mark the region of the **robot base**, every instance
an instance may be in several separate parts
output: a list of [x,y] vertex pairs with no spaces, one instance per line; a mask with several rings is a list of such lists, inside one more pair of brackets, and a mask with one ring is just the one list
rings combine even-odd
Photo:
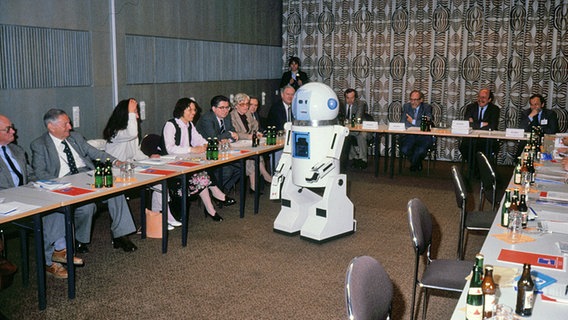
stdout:
[[321,197],[307,188],[300,188],[290,183],[284,183],[283,198],[281,201],[281,209],[279,214],[274,222],[273,227],[274,232],[292,236],[300,234],[300,230],[304,224],[309,212],[308,208],[321,200]]

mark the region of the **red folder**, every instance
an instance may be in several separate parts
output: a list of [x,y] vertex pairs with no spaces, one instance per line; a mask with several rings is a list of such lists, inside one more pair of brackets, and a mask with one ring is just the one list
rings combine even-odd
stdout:
[[179,166],[190,167],[197,166],[200,164],[198,163],[189,162],[183,161],[177,161],[169,163],[168,164],[170,165]]
[[152,168],[148,168],[140,172],[140,173],[145,174],[164,175],[169,175],[177,173],[175,172],[177,171],[170,170],[156,169]]
[[83,195],[84,194],[93,192],[93,190],[87,189],[71,186],[71,187],[53,190],[51,191],[53,192],[66,195],[73,196]]
[[557,256],[542,254],[520,251],[511,250],[507,249],[501,249],[498,260],[505,262],[509,262],[522,264],[526,263],[530,264],[534,266],[552,269],[563,270],[564,268],[564,258],[561,256]]

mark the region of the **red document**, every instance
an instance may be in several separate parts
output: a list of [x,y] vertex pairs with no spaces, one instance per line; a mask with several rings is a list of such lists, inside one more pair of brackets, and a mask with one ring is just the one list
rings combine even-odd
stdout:
[[169,175],[177,173],[175,172],[177,171],[170,170],[156,169],[152,168],[148,168],[138,173],[146,174],[163,175]]
[[177,166],[192,167],[197,166],[200,164],[198,163],[189,162],[183,161],[174,161],[176,162],[171,162],[167,164]]
[[60,189],[52,190],[52,192],[53,192],[66,195],[73,196],[83,195],[84,194],[93,192],[93,190],[87,189],[72,186],[70,187]]
[[561,256],[557,256],[542,254],[520,251],[511,250],[507,249],[501,249],[498,260],[505,262],[510,262],[517,263],[521,264],[528,263],[534,266],[552,269],[563,270],[564,266],[564,258]]

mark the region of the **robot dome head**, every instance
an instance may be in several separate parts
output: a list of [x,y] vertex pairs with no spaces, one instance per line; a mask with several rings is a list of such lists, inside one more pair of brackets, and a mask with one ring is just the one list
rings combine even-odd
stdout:
[[310,82],[300,87],[295,94],[292,105],[293,113],[296,120],[304,121],[321,120],[332,120],[337,117],[339,110],[339,102],[336,94],[330,87],[322,83]]

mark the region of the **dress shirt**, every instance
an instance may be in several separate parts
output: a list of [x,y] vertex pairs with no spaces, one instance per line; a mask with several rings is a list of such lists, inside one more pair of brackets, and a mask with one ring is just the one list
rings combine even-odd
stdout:
[[[14,186],[18,186],[19,184],[20,179],[17,174],[13,171],[9,163],[4,154],[4,152],[0,152],[0,155],[5,163],[7,168],[8,168],[11,176],[14,182]],[[16,160],[8,146],[2,146],[7,154],[11,159],[11,161],[16,169],[16,171],[17,169],[24,180],[23,173],[22,169],[19,164]],[[22,181],[23,185],[24,181]]]
[[[180,143],[179,145],[175,145],[175,134],[176,130],[174,125],[171,122],[167,121],[164,127],[163,132],[164,141],[167,154],[186,154],[191,152],[188,129],[189,127],[189,123],[187,124],[178,118],[174,119],[180,128],[181,132]],[[196,129],[192,123],[191,130],[191,145],[194,147],[201,146],[207,143],[207,142],[199,133]]]
[[[60,162],[60,169],[58,177],[62,177],[70,173],[70,169],[67,161],[67,156],[64,151],[65,146],[62,143],[63,140],[57,138],[53,135],[49,134],[55,145],[56,150],[57,150]],[[77,169],[87,166],[85,163],[69,142],[68,144],[71,151],[76,164]]]
[[144,153],[142,153],[139,147],[138,130],[138,123],[135,113],[129,113],[128,118],[127,129],[119,130],[111,140],[111,142],[107,142],[105,146],[105,151],[121,161],[133,161],[142,160],[148,158]]

